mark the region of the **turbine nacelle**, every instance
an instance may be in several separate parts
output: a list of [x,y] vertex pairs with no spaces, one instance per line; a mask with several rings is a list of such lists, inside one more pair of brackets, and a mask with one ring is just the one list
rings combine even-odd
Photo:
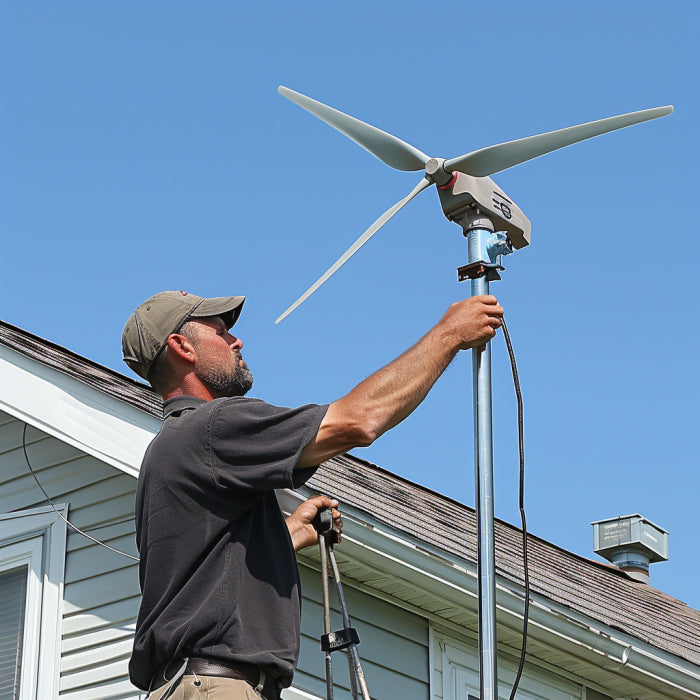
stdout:
[[443,212],[450,221],[460,224],[465,232],[473,223],[473,218],[482,214],[487,214],[497,229],[506,232],[514,247],[519,249],[529,244],[531,236],[531,224],[520,208],[488,177],[476,177],[460,172],[450,172],[445,169],[446,160],[442,158],[429,158],[425,164],[426,178],[436,183]]
[[529,245],[531,237],[531,223],[515,202],[504,193],[490,177],[475,177],[462,173],[457,173],[448,184],[438,188],[438,193],[444,214],[450,220],[458,224],[466,231],[473,223],[474,217],[485,214],[493,223],[496,229],[506,232],[515,249],[519,249]]

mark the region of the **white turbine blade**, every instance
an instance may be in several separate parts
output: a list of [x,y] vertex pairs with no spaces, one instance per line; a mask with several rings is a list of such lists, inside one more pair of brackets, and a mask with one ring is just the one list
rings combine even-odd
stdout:
[[302,303],[338,270],[348,260],[385,224],[403,207],[418,194],[433,183],[424,177],[415,188],[404,198],[395,204],[378,218],[351,246],[309,289],[276,319],[275,324],[279,323]]
[[572,144],[615,130],[673,113],[673,106],[665,106],[624,114],[500,144],[484,148],[459,157],[447,160],[443,166],[448,172],[457,171],[477,177],[489,176],[518,164]]
[[388,165],[399,170],[410,171],[422,170],[429,157],[411,145],[390,134],[284,86],[280,86],[277,90],[280,94],[319,118],[354,141],[373,155]]

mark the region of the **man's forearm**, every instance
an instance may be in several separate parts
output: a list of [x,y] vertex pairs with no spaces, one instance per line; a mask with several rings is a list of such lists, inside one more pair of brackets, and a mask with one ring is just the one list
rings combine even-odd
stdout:
[[362,382],[344,397],[331,404],[314,440],[304,450],[297,465],[301,467],[314,465],[355,447],[369,445],[379,436],[399,423],[419,405],[459,350],[482,344],[492,337],[499,326],[503,311],[493,296],[474,298],[452,305],[441,321],[417,343],[395,360]]
[[396,359],[363,381],[348,394],[333,405],[341,416],[358,416],[363,423],[367,441],[371,442],[406,418],[425,398],[427,394],[458,352],[458,348],[448,342],[439,328],[434,328],[416,344]]

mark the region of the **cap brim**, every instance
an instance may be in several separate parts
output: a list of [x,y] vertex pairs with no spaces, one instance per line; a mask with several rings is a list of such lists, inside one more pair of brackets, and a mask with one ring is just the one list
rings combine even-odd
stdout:
[[221,316],[226,324],[227,329],[230,329],[237,321],[241,313],[246,296],[233,296],[231,297],[208,298],[201,302],[196,308],[193,313],[189,314],[188,318],[201,318],[213,316]]

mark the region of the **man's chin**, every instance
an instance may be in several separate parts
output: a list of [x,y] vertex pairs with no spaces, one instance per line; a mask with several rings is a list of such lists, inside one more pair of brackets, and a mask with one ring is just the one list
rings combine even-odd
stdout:
[[250,370],[241,368],[241,371],[237,372],[235,376],[221,377],[223,376],[204,376],[200,374],[198,378],[214,398],[245,396],[251,389],[253,385],[253,378]]
[[253,377],[249,370],[247,370],[238,375],[234,384],[231,388],[230,396],[244,396],[252,389],[253,383]]

